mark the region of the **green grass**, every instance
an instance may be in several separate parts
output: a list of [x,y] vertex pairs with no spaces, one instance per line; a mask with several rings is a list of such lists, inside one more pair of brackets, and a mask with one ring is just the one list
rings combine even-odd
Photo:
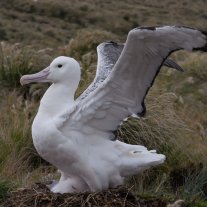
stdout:
[[12,183],[8,181],[4,180],[1,179],[0,182],[0,204],[6,200],[9,192],[13,187]]
[[207,205],[207,201],[203,201],[199,203],[194,205],[193,207],[206,207]]

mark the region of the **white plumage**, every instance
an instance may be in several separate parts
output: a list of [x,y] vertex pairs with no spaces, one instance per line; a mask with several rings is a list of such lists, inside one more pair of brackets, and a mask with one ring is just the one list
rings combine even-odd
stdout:
[[112,42],[101,43],[98,47],[98,63],[96,76],[93,82],[79,98],[74,101],[74,95],[80,80],[80,68],[78,62],[72,58],[62,56],[57,58],[51,63],[49,67],[38,73],[31,75],[26,75],[21,78],[21,83],[26,84],[32,82],[52,82],[52,84],[46,92],[41,100],[39,109],[32,126],[32,134],[34,145],[40,155],[46,160],[58,168],[61,172],[61,177],[59,182],[52,187],[51,191],[63,193],[68,192],[97,191],[123,184],[124,177],[135,174],[150,167],[163,163],[166,157],[161,154],[157,154],[155,150],[149,151],[144,147],[139,145],[130,145],[117,140],[113,132],[117,129],[118,125],[126,118],[133,115],[143,116],[145,112],[144,100],[147,93],[160,69],[163,64],[177,69],[182,70],[177,64],[167,58],[172,52],[180,49],[193,50],[193,49],[207,51],[206,44],[207,46],[206,34],[194,29],[183,27],[166,26],[155,28],[137,28],[130,31],[125,44],[119,44]]

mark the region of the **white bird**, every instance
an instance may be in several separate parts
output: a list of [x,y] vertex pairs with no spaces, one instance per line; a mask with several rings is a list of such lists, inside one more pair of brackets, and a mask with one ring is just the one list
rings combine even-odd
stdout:
[[[207,51],[207,38],[206,33],[186,27],[165,26],[163,27],[144,27],[136,28],[130,31],[125,44],[119,44],[112,42],[108,42],[100,44],[97,49],[98,53],[98,61],[96,77],[92,83],[80,97],[74,100],[74,95],[80,80],[80,67],[77,61],[72,58],[62,56],[53,60],[49,67],[35,74],[22,76],[20,81],[22,85],[34,82],[51,82],[52,84],[46,92],[41,100],[39,109],[32,125],[32,134],[34,146],[39,154],[46,160],[58,168],[61,172],[61,177],[58,183],[51,188],[52,191],[62,193],[70,192],[97,191],[117,186],[122,184],[125,177],[136,174],[141,171],[164,162],[165,156],[161,154],[157,154],[155,150],[148,151],[144,146],[127,144],[115,139],[114,131],[117,130],[118,125],[126,118],[134,114],[142,117],[145,113],[145,108],[144,101],[145,97],[161,67],[172,52],[182,49]],[[168,61],[164,64],[177,68],[179,67],[173,61]]]

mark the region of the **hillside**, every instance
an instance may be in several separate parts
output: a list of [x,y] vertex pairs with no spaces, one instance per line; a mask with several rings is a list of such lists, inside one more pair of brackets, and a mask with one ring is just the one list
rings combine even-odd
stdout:
[[207,29],[206,21],[207,17],[206,10],[206,0],[201,0],[197,1],[189,0],[175,1],[169,0],[161,1],[145,0],[141,1],[137,0],[115,0],[111,1],[99,0],[89,0],[85,1],[77,0],[62,0],[58,1],[50,0],[1,0],[0,5],[0,40],[7,40],[13,43],[20,42],[26,44],[38,46],[42,48],[50,46],[53,47],[62,46],[68,43],[70,39],[75,35],[78,30],[85,29],[95,29],[107,31],[115,34],[123,39],[130,29],[138,26],[147,25],[184,25],[192,27],[196,27],[205,30]]
[[[129,30],[138,26],[171,25],[183,25],[207,31],[207,0],[194,1],[190,0],[175,1],[171,0],[160,1],[146,0],[84,0],[0,0],[0,7],[0,154],[0,206],[13,206],[17,198],[21,198],[18,205],[25,205],[37,198],[39,203],[54,201],[63,203],[70,198],[47,193],[47,189],[43,187],[41,196],[37,193],[34,183],[43,183],[43,186],[60,177],[55,168],[39,157],[32,144],[31,131],[31,125],[39,104],[39,100],[48,86],[44,84],[37,84],[21,87],[19,81],[21,75],[38,71],[48,65],[54,57],[61,55],[72,56],[80,62],[82,70],[81,82],[76,95],[77,96],[84,90],[93,79],[96,68],[96,46],[103,41],[111,40],[124,42]],[[207,207],[207,91],[207,54],[191,53],[181,51],[170,56],[185,69],[184,73],[163,67],[157,79],[146,99],[147,113],[145,118],[138,120],[132,118],[121,127],[118,132],[119,137],[126,142],[140,144],[166,155],[167,159],[164,165],[146,171],[127,180],[125,186],[136,195],[142,206],[153,203],[154,207],[172,202],[179,198],[185,200],[185,206],[192,207]],[[117,206],[122,206],[121,202],[127,197],[125,188],[122,200],[114,200],[115,195],[111,196],[111,191],[98,194],[76,195],[82,199],[87,198],[93,203],[110,197],[109,204],[117,201]],[[128,203],[135,198],[130,194]],[[72,195],[71,202],[77,202]],[[84,201],[84,206],[91,205]],[[24,191],[26,196],[21,196]]]

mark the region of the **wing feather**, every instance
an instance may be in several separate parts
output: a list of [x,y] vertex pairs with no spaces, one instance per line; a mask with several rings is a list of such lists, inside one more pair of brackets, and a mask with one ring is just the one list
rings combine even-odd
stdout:
[[182,49],[191,50],[206,47],[206,35],[198,30],[182,27],[166,26],[164,27],[154,28],[154,30],[145,28],[137,28],[130,31],[128,35],[126,43],[119,57],[110,73],[102,83],[92,92],[81,101],[77,101],[77,110],[70,114],[69,118],[64,121],[61,129],[65,134],[71,128],[76,128],[76,130],[85,131],[81,126],[87,126],[87,130],[92,129],[91,131],[102,132],[106,135],[107,134],[106,138],[110,139],[112,132],[117,129],[117,127],[123,119],[133,114],[143,115],[145,111],[144,101],[145,97],[153,83],[164,62],[172,52]]
[[[110,41],[108,42],[104,42],[97,46],[98,61],[96,75],[93,82],[89,85],[89,87],[77,98],[77,102],[78,101],[82,100],[102,84],[102,83],[110,74],[114,67],[114,66],[119,58],[124,47],[124,44],[120,43],[112,42],[114,41]],[[173,68],[179,71],[184,71],[181,66],[180,66],[172,60],[170,59],[166,59],[163,64],[165,66],[171,68]]]
[[124,44],[119,44],[111,41],[109,42],[105,42],[98,45],[97,49],[98,57],[98,61],[96,75],[94,79],[94,80],[84,92],[79,96],[77,100],[79,101],[82,100],[91,93],[99,87],[102,83],[110,74],[122,51],[124,46]]

